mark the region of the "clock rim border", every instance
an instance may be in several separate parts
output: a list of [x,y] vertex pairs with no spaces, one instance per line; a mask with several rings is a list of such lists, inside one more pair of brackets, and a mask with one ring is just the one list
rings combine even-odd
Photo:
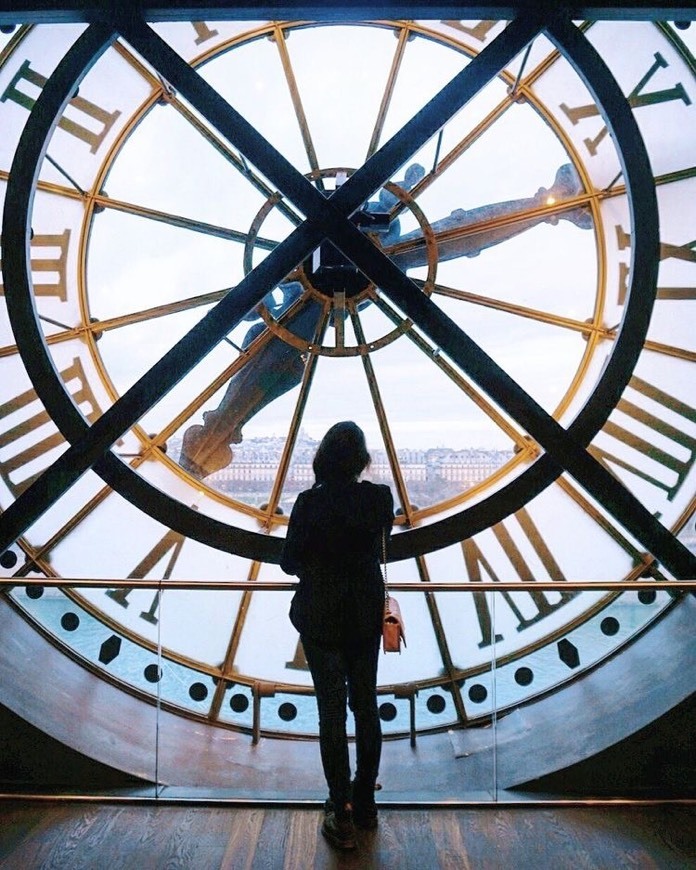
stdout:
[[[569,21],[547,20],[544,31],[589,88],[609,129],[613,132],[624,174],[633,232],[631,284],[620,330],[604,369],[590,397],[565,431],[585,447],[603,426],[628,383],[639,358],[655,297],[659,242],[657,204],[645,144],[635,124],[626,126],[615,118],[621,102],[631,108],[606,64],[596,64],[596,52],[587,39]],[[18,243],[23,255],[7,257],[4,269],[6,285],[17,289],[6,293],[9,317],[16,335],[24,336],[17,349],[37,394],[69,445],[85,435],[90,427],[63,386],[45,346],[37,318],[31,286],[27,220],[31,210],[39,168],[60,113],[88,71],[119,33],[111,25],[91,24],[66,53],[37,100],[22,134],[8,181],[3,230],[10,252]],[[92,467],[108,485],[141,510],[171,528],[206,545],[258,561],[278,563],[284,539],[238,528],[194,510],[154,487],[115,456],[109,448]],[[480,502],[426,526],[407,530],[392,538],[389,556],[392,561],[421,555],[458,542],[496,524],[523,507],[561,475],[565,469],[547,453],[514,480]],[[608,91],[618,103],[605,106],[596,94]],[[19,153],[26,157],[27,150],[34,153],[24,167],[17,167]],[[57,109],[48,120],[47,107]],[[641,339],[635,341],[637,323]]]

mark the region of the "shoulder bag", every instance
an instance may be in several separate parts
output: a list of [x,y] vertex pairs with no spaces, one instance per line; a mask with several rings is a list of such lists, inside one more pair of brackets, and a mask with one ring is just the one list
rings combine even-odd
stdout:
[[394,652],[401,653],[401,643],[406,644],[404,625],[399,605],[395,598],[389,594],[387,582],[386,537],[386,533],[383,528],[382,535],[382,562],[385,596],[382,633],[383,653]]

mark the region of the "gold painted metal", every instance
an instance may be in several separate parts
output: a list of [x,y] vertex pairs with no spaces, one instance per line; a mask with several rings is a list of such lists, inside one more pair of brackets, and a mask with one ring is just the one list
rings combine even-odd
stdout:
[[489,296],[484,296],[468,291],[455,289],[438,283],[433,288],[433,295],[439,295],[465,302],[482,307],[513,314],[520,317],[578,332],[586,338],[593,334],[602,339],[616,338],[616,331],[596,324],[570,318],[517,304],[495,299]]
[[[295,408],[290,423],[288,434],[270,496],[266,516],[266,525],[269,530],[273,527],[272,518],[276,516],[276,510],[285,482],[291,459],[298,435],[315,373],[318,360],[317,355],[308,355]],[[329,317],[329,310],[325,309],[317,325],[316,336],[317,343],[321,341],[328,325]]]
[[[313,344],[296,335],[272,316],[264,304],[260,302],[257,311],[268,327],[284,341],[302,352],[332,357],[365,355],[389,344],[411,327],[410,319],[400,318],[394,329],[380,338],[347,346],[337,337],[335,345]],[[437,264],[436,238],[425,215],[410,193],[395,183],[388,182],[383,187],[407,205],[418,221],[426,247],[428,263],[427,276],[422,285],[423,292],[430,295],[435,279]],[[264,220],[278,202],[277,194],[267,200],[254,218],[247,237],[244,255],[244,270],[247,274],[253,268],[253,252],[258,232]],[[298,280],[319,303],[325,304],[326,296],[314,288],[303,267],[288,275],[287,280]],[[353,170],[343,167],[333,167],[308,174],[309,179],[335,178],[342,173],[351,174]],[[365,290],[344,303],[350,311],[355,310],[360,303],[372,296],[374,286],[371,282]]]
[[654,564],[653,557],[637,549],[623,534],[618,527],[607,518],[605,514],[601,511],[591,502],[586,497],[566,476],[562,475],[555,481],[562,491],[581,507],[584,512],[613,540],[627,553],[637,565],[629,577],[634,574],[636,578],[643,575],[646,569]]
[[411,32],[409,28],[405,27],[399,30],[397,46],[392,61],[388,77],[386,82],[377,116],[366,155],[366,160],[374,154],[380,142],[386,117],[392,98],[398,75],[404,55],[406,44],[411,37]]
[[[135,580],[127,578],[115,579],[51,577],[42,578],[26,577],[20,585],[31,586],[89,588],[116,588],[124,586],[145,589],[168,589],[225,591],[230,590],[248,590],[248,580],[206,580],[184,579],[169,580],[151,579]],[[687,580],[633,580],[611,581],[602,579],[592,580],[563,580],[563,589],[571,591],[637,591],[643,589],[686,592],[696,589],[696,578]],[[486,581],[476,582],[451,580],[453,581],[429,581],[427,591],[438,592],[467,592],[490,591],[495,592],[536,591],[559,591],[559,581]],[[257,581],[254,586],[254,591],[294,591],[298,581]],[[389,581],[389,590],[423,592],[423,584],[419,581]],[[0,578],[0,588],[17,585],[13,578]]]
[[[406,519],[406,525],[411,525],[413,512],[408,491],[402,473],[387,416],[383,403],[371,359],[368,355],[363,355],[362,361],[370,393],[376,412],[382,438],[385,445],[399,500],[403,513]],[[354,311],[352,318],[356,337],[359,343],[365,343],[364,336],[358,313]]]
[[277,47],[293,106],[298,122],[309,164],[313,172],[319,172],[319,163],[306,116],[304,110],[301,97],[295,77],[287,47],[285,30],[275,24],[271,38]]
[[[451,364],[441,356],[438,349],[431,346],[428,341],[412,328],[404,334],[437,365],[456,385],[504,431],[509,434],[515,449],[515,456],[482,482],[451,498],[428,507],[419,509],[416,515],[411,518],[413,523],[463,503],[478,494],[482,489],[493,485],[504,477],[516,465],[530,462],[539,455],[540,451],[537,445],[525,435],[514,428],[513,423],[506,418],[478,391],[473,388]],[[375,296],[374,301],[387,316],[398,320],[399,316],[384,300],[381,296]]]
[[[225,674],[228,678],[235,674],[234,664],[253,593],[246,587],[242,594],[241,600],[234,623],[225,655],[221,667],[222,678],[218,681],[208,716],[212,720],[218,720],[225,692]],[[254,562],[250,567],[247,583],[256,583],[260,568],[260,563]]]
[[[405,335],[439,368],[482,410],[493,420],[500,429],[508,434],[511,440],[521,451],[530,452],[529,443],[524,435],[488,401],[488,399],[472,387],[454,367],[441,356],[438,349],[434,347],[414,329],[410,329]],[[381,295],[375,294],[373,301],[387,317],[395,321],[400,317]],[[442,289],[442,285],[435,285],[433,292],[438,292]]]
[[[158,102],[163,101],[177,110],[221,156],[233,164],[252,184],[263,195],[270,196],[273,192],[263,179],[251,170],[245,159],[233,149],[184,104],[176,97],[167,84],[151,74],[150,70],[121,42],[115,42],[114,49],[153,87],[153,93],[141,106],[112,147],[102,167],[99,180],[102,184],[113,161],[117,157],[122,145],[144,116]],[[286,217],[296,224],[300,223],[301,219],[293,209],[284,203],[281,207]],[[192,64],[194,69],[202,62],[200,58]]]
[[459,683],[462,671],[454,666],[435,595],[430,589],[431,581],[425,557],[421,556],[416,559],[417,568],[420,579],[428,588],[424,590],[424,594],[439,651],[447,677],[449,689],[460,724],[465,725],[468,720]]

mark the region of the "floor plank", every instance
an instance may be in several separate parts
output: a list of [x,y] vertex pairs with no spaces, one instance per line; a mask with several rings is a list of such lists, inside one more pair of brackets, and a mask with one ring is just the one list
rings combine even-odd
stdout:
[[339,854],[326,843],[320,833],[321,811],[315,808],[240,807],[189,805],[116,804],[50,801],[0,800],[0,869],[9,870],[188,870],[377,870],[522,870],[542,868],[557,870],[600,870],[638,868],[642,870],[696,870],[696,805],[650,805],[546,806],[384,809],[377,832],[360,832],[356,852]]

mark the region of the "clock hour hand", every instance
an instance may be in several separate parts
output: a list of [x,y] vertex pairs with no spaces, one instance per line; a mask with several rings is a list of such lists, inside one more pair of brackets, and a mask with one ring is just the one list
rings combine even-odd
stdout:
[[[251,361],[231,378],[220,403],[216,409],[204,412],[203,423],[190,426],[184,433],[179,465],[197,479],[202,479],[228,466],[233,458],[232,444],[238,444],[243,440],[242,427],[265,406],[294,387],[301,379],[304,369],[304,363],[298,350],[274,335]],[[284,324],[296,335],[311,342],[322,311],[320,303],[309,301]],[[276,318],[297,299],[302,288],[298,281],[279,286],[284,298],[280,304],[275,303],[271,293],[263,300]],[[249,328],[242,344],[243,351],[267,328],[259,319]]]
[[[483,250],[506,241],[543,222],[555,224],[561,219],[570,221],[581,229],[591,229],[593,225],[592,218],[586,208],[581,206],[559,212],[538,211],[546,207],[576,196],[582,191],[580,180],[571,164],[565,164],[558,169],[553,185],[549,188],[540,188],[533,197],[490,204],[469,210],[457,209],[448,216],[432,223],[431,227],[436,237],[439,262],[463,256],[475,257]],[[389,252],[391,259],[403,270],[427,265],[427,249],[421,230],[416,230],[394,239],[386,240],[394,246]],[[509,222],[505,219],[526,211],[537,211],[538,213]],[[467,232],[468,228],[484,223],[492,224],[481,231]]]

